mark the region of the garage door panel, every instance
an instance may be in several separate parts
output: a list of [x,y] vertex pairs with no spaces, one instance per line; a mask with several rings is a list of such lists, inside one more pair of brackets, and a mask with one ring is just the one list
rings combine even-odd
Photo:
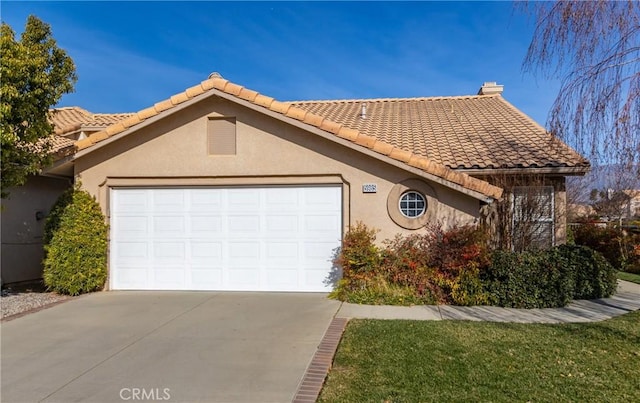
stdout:
[[184,216],[157,216],[153,218],[153,237],[174,236],[179,236],[185,234],[186,225]]
[[260,230],[260,226],[261,218],[259,215],[230,215],[228,218],[228,230],[236,236],[244,236],[246,232],[250,235],[254,235]]
[[299,230],[299,215],[285,215],[279,214],[277,215],[273,215],[267,216],[265,221],[266,225],[266,231],[271,234],[280,236],[284,235],[290,237],[297,234]]
[[191,227],[191,235],[196,238],[203,237],[215,237],[220,235],[223,227],[223,216],[199,215],[193,215],[188,218],[190,229]]
[[328,291],[332,288],[324,282],[330,275],[333,250],[339,246],[341,237],[341,189],[338,185],[312,187],[218,188],[166,189],[116,189],[111,191],[111,287],[117,289],[259,290],[276,291]]
[[190,192],[190,200],[189,211],[198,212],[211,212],[220,211],[222,208],[222,193],[217,189],[199,189]]
[[227,207],[229,211],[237,211],[245,213],[251,211],[255,211],[259,209],[260,205],[260,196],[261,194],[260,189],[252,189],[230,189],[227,193]]
[[229,242],[229,259],[241,259],[252,260],[254,261],[258,259],[260,255],[260,242]]
[[221,262],[222,256],[223,242],[207,242],[191,241],[190,244],[190,252],[192,261],[195,262],[201,261],[201,262],[214,264],[216,262]]
[[265,208],[269,211],[279,212],[288,211],[298,211],[300,204],[299,190],[296,188],[272,188],[265,192]]
[[149,219],[147,216],[131,215],[124,215],[118,217],[113,221],[112,226],[116,233],[117,239],[144,239],[148,236],[149,228]]
[[156,265],[170,264],[176,261],[183,261],[185,257],[185,242],[155,242],[153,245],[153,263]]
[[305,235],[309,236],[309,235],[321,237],[323,239],[333,234],[336,234],[336,230],[339,230],[340,225],[339,222],[339,218],[329,215],[313,215],[311,216],[305,217],[304,221],[305,223]]
[[238,290],[260,290],[260,275],[258,270],[253,268],[247,268],[233,267],[228,270],[228,280],[231,287]]
[[144,289],[148,288],[149,281],[148,276],[148,271],[146,267],[141,267],[122,265],[120,265],[113,279],[118,289]]
[[302,273],[303,281],[301,287],[306,291],[324,291],[329,285],[325,283],[328,281],[326,269],[323,267],[319,268],[308,268]]
[[267,278],[267,284],[272,286],[276,286],[282,290],[296,290],[299,286],[299,274],[297,268],[282,268],[278,269],[269,270],[266,274]]
[[266,242],[266,259],[278,259],[282,260],[286,259],[293,260],[297,260],[298,256],[298,241],[293,241],[289,242]]
[[159,189],[154,189],[152,192],[152,211],[156,213],[169,212],[181,212],[185,210],[185,200],[187,193],[182,189],[169,189],[165,190]]
[[113,211],[117,213],[136,212],[148,211],[149,193],[147,190],[128,190],[130,191],[116,193],[113,199]]
[[340,209],[341,203],[340,190],[337,188],[306,188],[304,191],[304,206],[307,211],[335,211],[336,209]]
[[148,242],[117,242],[114,246],[111,257],[112,259],[116,258],[116,262],[124,262],[137,260],[138,261],[145,262],[149,259],[148,246]]
[[326,242],[308,241],[304,243],[304,255],[306,259],[322,259],[322,261],[326,261],[327,258],[332,257],[333,252],[340,246],[335,243],[331,242]]
[[223,279],[223,268],[206,268],[202,269],[196,267],[191,270],[191,289],[200,290],[206,290],[219,289],[224,287]]
[[265,257],[263,260],[263,264],[269,274],[272,270],[284,269],[288,270],[292,269],[297,270],[301,267],[299,248],[299,243],[294,241],[290,242],[268,242],[265,246]]
[[175,266],[173,267],[164,267],[156,268],[152,271],[153,275],[154,289],[179,289],[184,288],[185,282],[185,272],[184,267],[180,266]]

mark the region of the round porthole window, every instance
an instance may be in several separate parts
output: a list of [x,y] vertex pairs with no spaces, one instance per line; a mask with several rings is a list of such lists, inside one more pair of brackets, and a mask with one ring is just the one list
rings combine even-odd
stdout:
[[422,216],[425,212],[427,207],[427,203],[425,197],[418,192],[414,191],[408,191],[403,193],[399,200],[399,207],[400,211],[405,217],[412,218],[416,218]]
[[421,180],[415,179],[407,179],[394,185],[387,197],[387,211],[392,221],[399,226],[405,229],[412,230],[416,230],[422,228],[430,222],[437,222],[439,201],[435,190],[427,183]]

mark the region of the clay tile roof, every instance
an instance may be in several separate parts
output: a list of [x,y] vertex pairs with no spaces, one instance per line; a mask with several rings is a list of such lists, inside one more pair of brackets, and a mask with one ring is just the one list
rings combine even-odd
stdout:
[[54,126],[56,134],[61,135],[84,129],[100,130],[125,119],[131,116],[131,113],[115,113],[111,114],[101,113],[92,113],[80,107],[68,107],[58,108],[51,110],[50,121]]
[[[523,166],[563,164],[576,164],[585,161],[561,142],[555,142],[542,128],[497,96],[481,96],[405,99],[392,99],[333,101],[280,102],[218,77],[213,77],[199,84],[113,124],[105,129],[75,143],[77,150],[86,149],[164,112],[210,91],[217,91],[279,114],[285,118],[294,119],[373,151],[439,178],[490,198],[498,199],[502,194],[502,189],[486,182],[449,168]],[[552,152],[541,151],[541,139],[546,140]],[[359,117],[363,102],[367,106],[366,120]]]
[[72,153],[74,149],[74,145],[75,141],[61,136],[54,135],[52,138],[52,147],[51,151],[55,154],[62,155],[68,155]]
[[[290,102],[293,106],[324,117],[363,134],[403,150],[407,150],[453,169],[575,167],[588,166],[588,162],[580,155],[510,104],[499,95],[479,95],[471,96],[395,99],[375,99]],[[365,118],[360,117],[365,106]]]

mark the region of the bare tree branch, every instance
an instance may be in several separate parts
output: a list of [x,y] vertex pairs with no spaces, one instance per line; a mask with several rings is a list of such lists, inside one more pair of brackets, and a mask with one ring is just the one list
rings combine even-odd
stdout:
[[534,34],[523,63],[523,71],[544,77],[561,79],[561,88],[549,114],[547,124],[550,130],[590,159],[594,166],[602,164],[621,164],[640,175],[640,2],[631,0],[621,1],[595,0],[587,1],[525,2],[516,4],[532,14],[536,23]]

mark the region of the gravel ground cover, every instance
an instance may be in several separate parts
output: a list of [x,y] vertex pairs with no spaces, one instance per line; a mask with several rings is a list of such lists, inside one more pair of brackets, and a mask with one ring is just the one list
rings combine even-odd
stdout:
[[54,303],[72,298],[73,297],[58,294],[53,292],[47,292],[45,287],[40,281],[34,283],[9,285],[2,289],[0,301],[1,310],[0,319],[4,319],[14,315],[27,312],[36,309],[41,308]]

